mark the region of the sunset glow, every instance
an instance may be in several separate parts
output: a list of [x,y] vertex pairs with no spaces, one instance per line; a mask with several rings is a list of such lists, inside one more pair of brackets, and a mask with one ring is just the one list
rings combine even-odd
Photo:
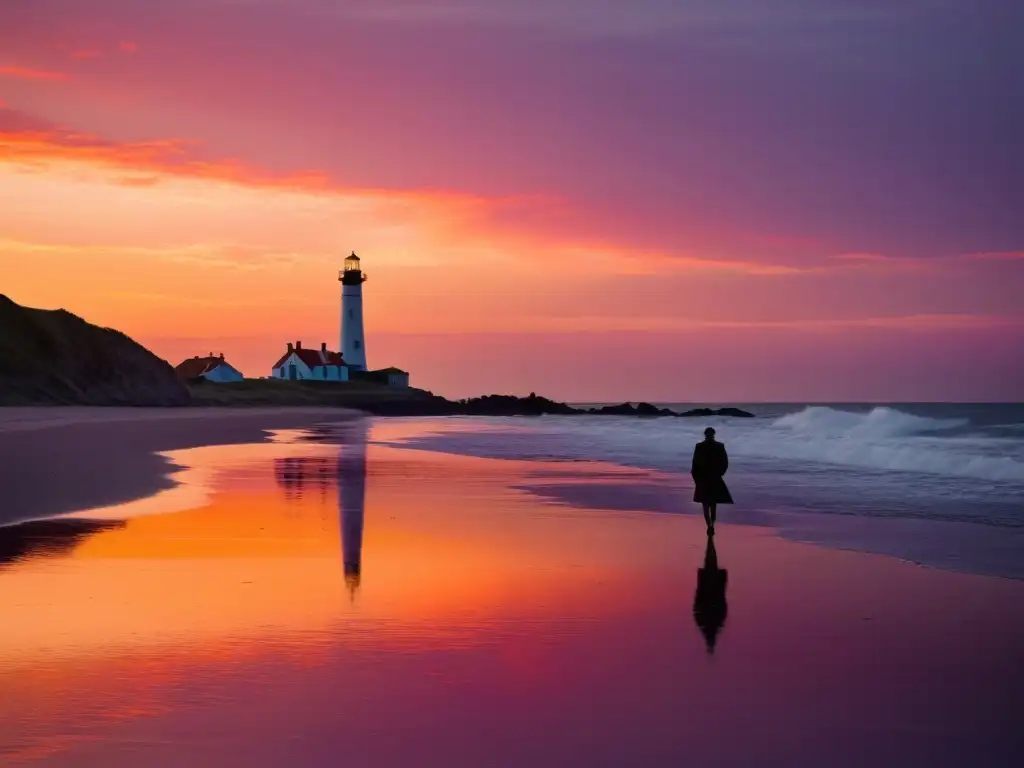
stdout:
[[923,1],[840,14],[840,3],[783,2],[778,15],[765,19],[750,0],[618,3],[501,1],[272,0],[154,3],[137,0],[13,2],[0,7],[0,290],[25,305],[68,309],[96,324],[119,328],[172,362],[220,351],[249,376],[266,376],[288,341],[337,344],[340,262],[353,249],[365,259],[367,343],[375,364],[408,368],[415,384],[449,395],[532,391],[574,400],[1017,399],[1024,390],[1024,234],[1018,127],[990,94],[1024,91],[1019,67],[996,65],[989,28]]

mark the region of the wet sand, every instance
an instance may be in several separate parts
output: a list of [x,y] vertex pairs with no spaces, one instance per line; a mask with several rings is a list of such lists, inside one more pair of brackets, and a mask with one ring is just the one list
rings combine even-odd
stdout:
[[492,461],[373,445],[411,427],[408,423],[359,420],[344,428],[344,445],[306,442],[203,448],[172,454],[187,484],[204,484],[202,506],[108,522],[51,548],[42,540],[0,563],[0,690],[0,764],[47,766],[368,766],[987,765],[1015,765],[1022,745],[1016,717],[1024,706],[1024,583],[934,570],[887,558],[785,541],[769,529],[720,522],[713,563],[698,514],[641,513],[611,499],[604,510],[551,502],[535,489],[577,484],[613,496],[629,485],[665,481],[653,473],[596,464]]
[[321,408],[112,408],[70,407],[0,407],[0,487],[4,503],[0,507],[0,525],[139,499],[174,486],[168,475],[175,469],[159,452],[205,445],[253,442],[266,439],[267,430],[293,428],[351,417],[356,412]]

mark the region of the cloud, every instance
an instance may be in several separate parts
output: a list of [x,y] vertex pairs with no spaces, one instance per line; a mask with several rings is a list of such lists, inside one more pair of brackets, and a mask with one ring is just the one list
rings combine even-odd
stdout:
[[1003,252],[987,252],[966,254],[966,258],[975,260],[994,261],[1007,261],[1024,260],[1024,251],[1005,251]]
[[267,267],[295,264],[307,258],[337,259],[337,253],[309,255],[270,250],[262,247],[232,243],[197,243],[180,246],[158,246],[84,245],[48,242],[33,242],[5,239],[0,241],[0,253],[23,254],[72,257],[86,259],[98,252],[111,259],[133,259],[144,258],[157,259],[170,263],[187,264],[206,268],[251,271]]
[[929,8],[921,4],[883,4],[860,0],[832,4],[819,0],[781,0],[768,4],[758,0],[562,0],[366,0],[221,0],[230,5],[276,5],[318,14],[398,24],[468,24],[505,27],[551,29],[587,35],[614,36],[644,36],[688,32],[704,35],[717,33],[758,33],[734,35],[734,42],[753,43],[775,34],[793,44],[801,42],[807,32],[821,33],[848,23],[880,23],[897,21],[916,11],[936,11],[934,4]]
[[331,199],[352,212],[364,211],[378,222],[395,227],[413,227],[445,252],[445,263],[486,261],[513,270],[531,268],[539,259],[565,272],[574,270],[623,275],[713,274],[775,278],[849,270],[898,270],[930,268],[928,260],[898,259],[875,253],[847,253],[805,264],[777,263],[730,253],[728,258],[700,251],[655,251],[587,237],[586,229],[550,231],[534,225],[565,204],[565,200],[523,195],[488,196],[438,189],[356,187],[318,169],[280,173],[235,158],[208,156],[202,143],[177,137],[142,141],[114,141],[42,121],[17,111],[0,109],[0,162],[36,173],[67,162],[109,172],[106,180],[121,187],[149,188],[174,179],[195,180],[259,190],[276,191]]
[[[773,330],[807,332],[832,332],[859,329],[886,329],[908,331],[960,330],[982,330],[998,328],[1024,328],[1024,317],[1015,317],[963,314],[917,314],[915,315],[838,319],[798,319],[735,321],[724,320],[720,321],[670,317],[662,318],[601,318],[601,323],[596,325],[598,330],[678,331],[707,329],[740,330]],[[567,318],[568,328],[559,326],[558,319],[554,319],[555,329],[581,331],[586,330],[585,324],[575,327],[576,322],[586,318]]]
[[70,55],[73,58],[79,60],[98,58],[102,56],[102,52],[97,49],[89,48],[91,49],[83,49],[72,51]]
[[830,256],[830,260],[840,263],[844,268],[865,271],[904,272],[920,272],[933,270],[963,257],[944,255],[924,257],[914,257],[892,256],[880,253],[860,252],[858,253],[847,253]]
[[136,53],[139,47],[137,43],[128,41],[121,41],[118,45],[119,50],[125,53]]
[[[1024,328],[1024,317],[960,314],[918,314],[914,315],[856,318],[724,320],[708,320],[695,317],[665,315],[651,316],[574,315],[570,316],[534,315],[495,317],[488,322],[487,333],[517,335],[527,333],[549,334],[566,333],[698,333],[711,330],[722,331],[771,331],[804,334],[822,334],[841,333],[859,330],[886,330],[908,332],[949,331],[981,331],[1002,328]],[[457,335],[465,333],[458,319],[452,319],[448,328],[434,323],[428,332]],[[388,331],[396,335],[418,336],[426,332],[421,328],[407,331]]]
[[845,261],[863,263],[888,263],[895,260],[882,254],[872,253],[845,253],[832,256],[831,258],[838,260]]
[[118,178],[116,181],[120,185],[128,187],[152,187],[158,185],[162,179],[158,176],[148,175],[150,176],[126,176]]
[[960,254],[951,254],[927,257],[896,257],[878,253],[850,253],[835,255],[829,258],[834,260],[847,263],[852,266],[873,267],[878,266],[895,269],[926,269],[944,263],[971,261],[1009,261],[1024,260],[1024,251],[1003,251],[999,252],[983,252]]
[[118,142],[34,120],[21,113],[0,110],[0,162],[39,172],[53,164],[76,163],[112,171],[114,184],[129,187],[153,187],[170,178],[194,179],[258,189],[335,197],[355,207],[374,206],[378,218],[401,222],[414,221],[448,243],[463,243],[468,260],[486,258],[510,265],[536,263],[529,255],[534,253],[566,270],[573,264],[585,269],[602,263],[608,270],[625,274],[653,274],[663,272],[711,272],[765,276],[795,274],[806,270],[784,265],[765,264],[754,261],[705,258],[695,254],[648,253],[601,242],[580,242],[564,235],[543,235],[504,220],[502,213],[511,208],[518,212],[550,205],[551,201],[529,196],[487,197],[445,190],[354,188],[319,170],[277,174],[234,158],[205,157],[201,143],[178,138]]
[[709,327],[727,328],[731,327],[740,328],[746,327],[770,329],[787,329],[812,331],[825,330],[841,330],[861,328],[872,328],[921,331],[947,329],[978,330],[1005,327],[1024,327],[1024,317],[1000,316],[965,314],[915,314],[913,315],[821,320],[730,322],[710,322]]
[[65,80],[71,77],[66,73],[38,69],[13,65],[2,65],[0,68],[0,77],[6,77],[29,80]]

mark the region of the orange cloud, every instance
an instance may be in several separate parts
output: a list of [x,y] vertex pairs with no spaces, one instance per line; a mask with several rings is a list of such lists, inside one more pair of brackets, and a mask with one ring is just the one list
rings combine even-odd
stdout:
[[43,124],[0,133],[0,161],[35,170],[53,163],[79,163],[114,171],[112,181],[122,187],[152,187],[172,178],[218,182],[246,188],[289,192],[328,198],[338,197],[357,207],[382,207],[376,219],[390,221],[392,226],[413,222],[442,246],[446,263],[486,263],[515,271],[534,265],[539,258],[563,271],[596,269],[607,274],[651,275],[674,273],[713,273],[768,277],[789,276],[838,269],[838,265],[797,266],[692,253],[640,251],[615,244],[560,235],[551,238],[526,226],[504,224],[506,211],[542,213],[564,203],[534,196],[487,197],[445,190],[361,188],[348,186],[323,171],[309,170],[283,174],[273,173],[235,158],[203,158],[201,143],[182,139],[123,142],[108,141],[94,135]]
[[0,76],[3,76],[20,79],[35,80],[65,80],[70,77],[68,74],[60,72],[50,71],[12,65],[0,66]]
[[118,46],[121,51],[127,53],[134,53],[138,51],[138,46],[135,42],[125,41],[121,41]]
[[76,59],[80,60],[96,58],[100,57],[102,55],[101,51],[94,49],[82,49],[71,52],[71,56]]
[[[33,164],[64,161],[89,163],[114,169],[145,173],[150,177],[142,185],[155,185],[154,174],[218,181],[250,187],[276,189],[318,194],[352,194],[443,201],[448,204],[482,208],[494,201],[466,194],[447,191],[392,190],[346,187],[322,171],[308,170],[285,174],[273,174],[234,158],[202,159],[196,155],[201,143],[183,139],[165,139],[131,142],[111,142],[90,134],[77,132],[62,128],[0,132],[0,162]],[[121,183],[133,184],[122,177]]]
[[126,176],[117,179],[117,183],[123,186],[132,187],[150,187],[155,186],[160,183],[160,176]]

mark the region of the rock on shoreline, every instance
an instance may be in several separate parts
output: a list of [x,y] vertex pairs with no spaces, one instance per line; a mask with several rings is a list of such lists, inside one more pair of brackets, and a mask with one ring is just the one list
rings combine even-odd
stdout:
[[513,416],[571,415],[602,415],[644,417],[674,417],[678,418],[719,416],[749,418],[755,415],[737,408],[710,409],[701,408],[680,412],[642,402],[635,405],[628,403],[610,406],[578,408],[531,393],[528,397],[501,395],[490,395],[453,402],[444,400],[438,407],[443,410],[450,409],[449,415]]
[[587,409],[584,413],[599,415],[618,415],[648,417],[680,417],[684,418],[720,416],[746,418],[752,418],[755,414],[733,407],[729,407],[717,409],[703,408],[692,409],[682,412],[675,411],[665,408],[659,408],[646,402],[640,402],[636,406],[626,403],[618,405]]

